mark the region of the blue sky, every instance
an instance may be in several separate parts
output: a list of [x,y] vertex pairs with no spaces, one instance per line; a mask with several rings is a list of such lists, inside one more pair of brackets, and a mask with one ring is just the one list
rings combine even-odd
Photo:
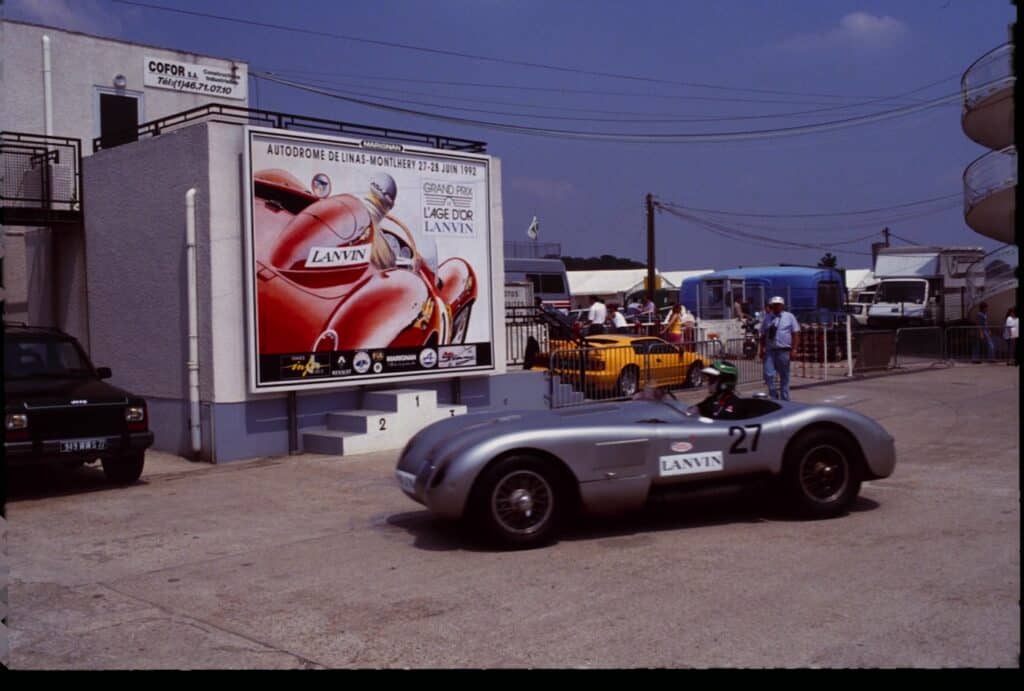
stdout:
[[[144,0],[148,3],[266,23],[576,70],[541,69],[368,44],[145,9],[103,0],[6,0],[5,17],[247,61],[251,71],[270,71],[339,91],[356,91],[409,108],[479,119],[566,130],[688,134],[783,128],[859,116],[957,93],[962,72],[979,56],[1005,42],[1016,11],[1008,0],[919,0],[900,2],[721,0],[714,2],[635,0],[375,0],[371,2],[279,0]],[[487,141],[489,153],[502,158],[505,238],[523,241],[532,215],[541,219],[541,240],[561,243],[565,255],[615,254],[643,260],[646,255],[643,198],[648,191],[664,202],[705,209],[771,214],[820,214],[878,208],[941,197],[950,199],[908,209],[932,214],[913,218],[899,210],[854,216],[774,219],[716,215],[719,226],[801,243],[831,244],[843,267],[869,267],[869,239],[840,245],[888,226],[898,236],[923,243],[998,247],[963,224],[961,191],[963,168],[986,151],[963,135],[957,102],[869,125],[807,135],[712,143],[629,143],[528,136],[360,106],[260,80],[257,101],[261,108]],[[657,263],[661,270],[815,262],[825,250],[766,247],[721,236],[691,221],[660,213],[657,217]],[[905,98],[857,106],[851,104],[916,91]],[[759,115],[809,111],[819,113],[763,118]],[[632,76],[625,80],[583,72]]]

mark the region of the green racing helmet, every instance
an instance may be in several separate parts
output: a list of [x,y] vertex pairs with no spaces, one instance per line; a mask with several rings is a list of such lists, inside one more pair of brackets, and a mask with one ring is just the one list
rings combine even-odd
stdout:
[[729,389],[733,389],[737,385],[738,379],[738,371],[735,364],[724,360],[716,360],[709,366],[702,369],[702,374],[708,377],[709,383],[716,384],[716,387],[719,392]]

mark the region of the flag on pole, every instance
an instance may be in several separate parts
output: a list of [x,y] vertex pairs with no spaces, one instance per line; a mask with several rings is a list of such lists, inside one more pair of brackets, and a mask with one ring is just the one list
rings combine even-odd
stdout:
[[536,240],[539,232],[539,222],[536,216],[534,216],[527,230],[528,237],[532,240]]

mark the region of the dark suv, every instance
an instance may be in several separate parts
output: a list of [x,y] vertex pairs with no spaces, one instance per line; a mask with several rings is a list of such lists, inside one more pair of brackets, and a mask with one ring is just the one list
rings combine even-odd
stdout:
[[148,428],[148,411],[144,400],[102,381],[112,376],[109,368],[95,368],[76,339],[56,329],[5,324],[4,344],[5,404],[5,453],[9,467],[45,463],[74,466],[100,459],[107,479],[117,484],[130,484],[139,479],[143,468],[145,449],[153,443],[153,434]]

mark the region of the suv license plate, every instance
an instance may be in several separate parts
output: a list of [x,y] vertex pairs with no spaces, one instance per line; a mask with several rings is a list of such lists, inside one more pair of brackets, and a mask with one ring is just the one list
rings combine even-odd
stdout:
[[81,440],[65,441],[61,442],[60,447],[60,452],[98,451],[106,449],[106,439],[82,439]]

